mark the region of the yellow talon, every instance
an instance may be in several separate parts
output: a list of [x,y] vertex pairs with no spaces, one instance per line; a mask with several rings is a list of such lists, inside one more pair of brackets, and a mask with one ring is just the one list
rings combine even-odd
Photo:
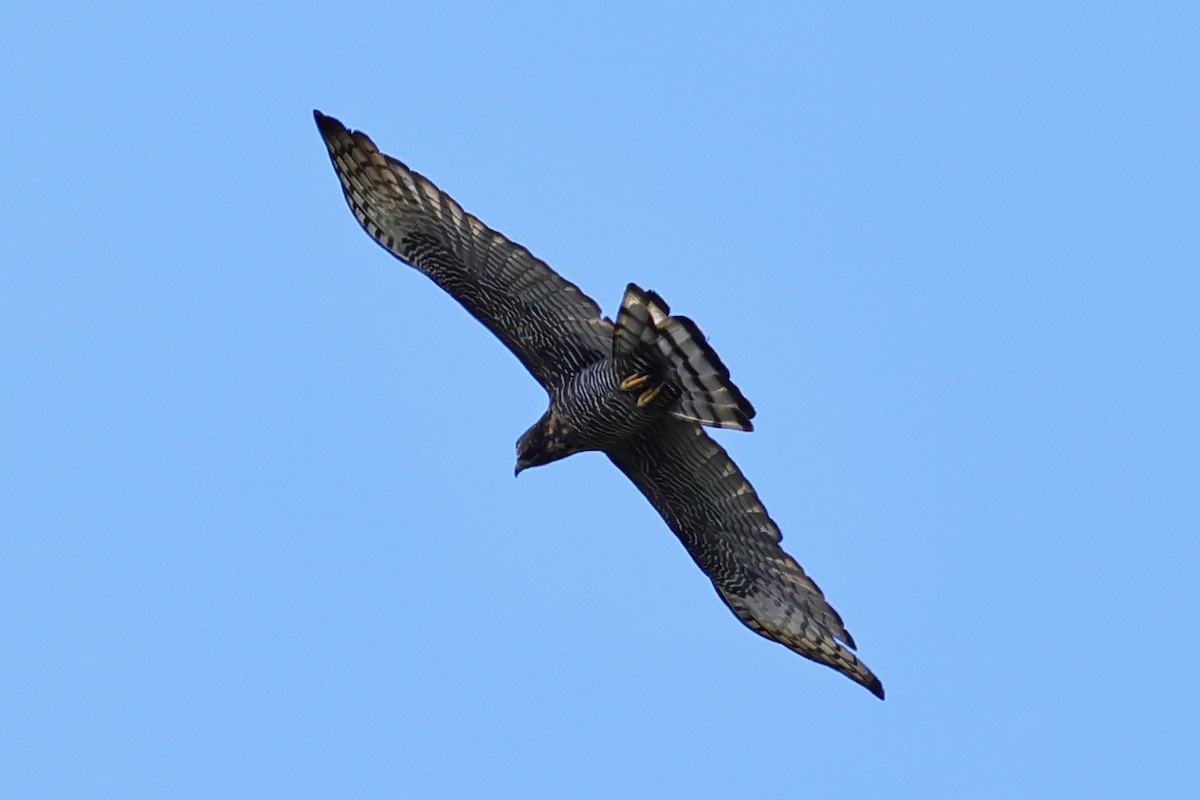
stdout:
[[651,377],[647,374],[640,374],[636,373],[622,380],[619,387],[621,391],[632,391],[637,389],[646,383]]
[[647,390],[640,395],[636,402],[637,407],[642,408],[652,403],[657,397],[663,387],[660,385]]

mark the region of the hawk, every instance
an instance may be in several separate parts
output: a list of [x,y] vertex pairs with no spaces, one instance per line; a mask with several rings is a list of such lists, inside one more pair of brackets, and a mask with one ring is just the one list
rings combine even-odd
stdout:
[[393,255],[432,279],[488,328],[515,354],[549,394],[549,409],[518,441],[515,473],[584,451],[602,451],[637,487],[661,515],[734,614],[752,630],[841,673],[883,699],[882,682],[854,655],[855,642],[816,584],[780,546],[781,534],[753,489],[726,451],[705,433],[703,426],[751,431],[754,411],[692,319],[672,314],[661,296],[629,283],[615,322],[604,316],[595,302],[527,250],[484,224],[426,178],[384,153],[363,133],[348,130],[337,119],[313,112],[351,211],[369,235]]

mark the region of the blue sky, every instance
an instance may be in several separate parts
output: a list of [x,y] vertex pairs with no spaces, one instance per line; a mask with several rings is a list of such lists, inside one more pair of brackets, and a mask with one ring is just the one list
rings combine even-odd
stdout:
[[[704,4],[574,7],[396,4],[10,6],[0,14],[0,376],[0,781],[16,797],[1113,797],[1195,794],[1196,690],[1200,359],[1200,66],[1197,13],[1187,4],[965,4],[724,7]],[[886,702],[742,628],[658,517],[604,457],[586,454],[512,479],[515,438],[544,411],[544,393],[502,346],[427,280],[384,254],[352,221],[311,119],[315,107],[363,131],[614,310],[628,281],[654,289],[701,326],[759,412],[755,434],[719,433],[784,531],[784,543],[826,591],[889,692]]]

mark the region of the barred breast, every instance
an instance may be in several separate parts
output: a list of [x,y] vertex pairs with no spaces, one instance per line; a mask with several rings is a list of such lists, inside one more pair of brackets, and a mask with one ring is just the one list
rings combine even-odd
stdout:
[[612,359],[604,359],[585,368],[552,394],[552,403],[558,414],[590,448],[603,449],[623,443],[675,406],[679,399],[679,388],[668,382],[651,404],[638,406],[639,393],[620,390],[620,384],[623,376],[619,375],[617,365]]

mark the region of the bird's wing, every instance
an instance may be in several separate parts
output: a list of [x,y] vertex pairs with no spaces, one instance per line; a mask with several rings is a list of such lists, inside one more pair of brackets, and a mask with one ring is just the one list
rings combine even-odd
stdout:
[[379,150],[364,133],[348,130],[337,119],[313,112],[352,211],[367,233],[388,251],[435,281],[496,335],[546,388],[611,352],[612,326],[594,301],[526,249],[486,226],[423,176]]
[[608,452],[610,459],[627,475],[665,519],[733,612],[751,629],[815,661],[830,666],[883,698],[881,681],[850,651],[855,645],[836,611],[829,604],[818,587],[780,546],[781,534],[753,489],[728,454],[695,423],[665,416],[633,439],[626,447]]

